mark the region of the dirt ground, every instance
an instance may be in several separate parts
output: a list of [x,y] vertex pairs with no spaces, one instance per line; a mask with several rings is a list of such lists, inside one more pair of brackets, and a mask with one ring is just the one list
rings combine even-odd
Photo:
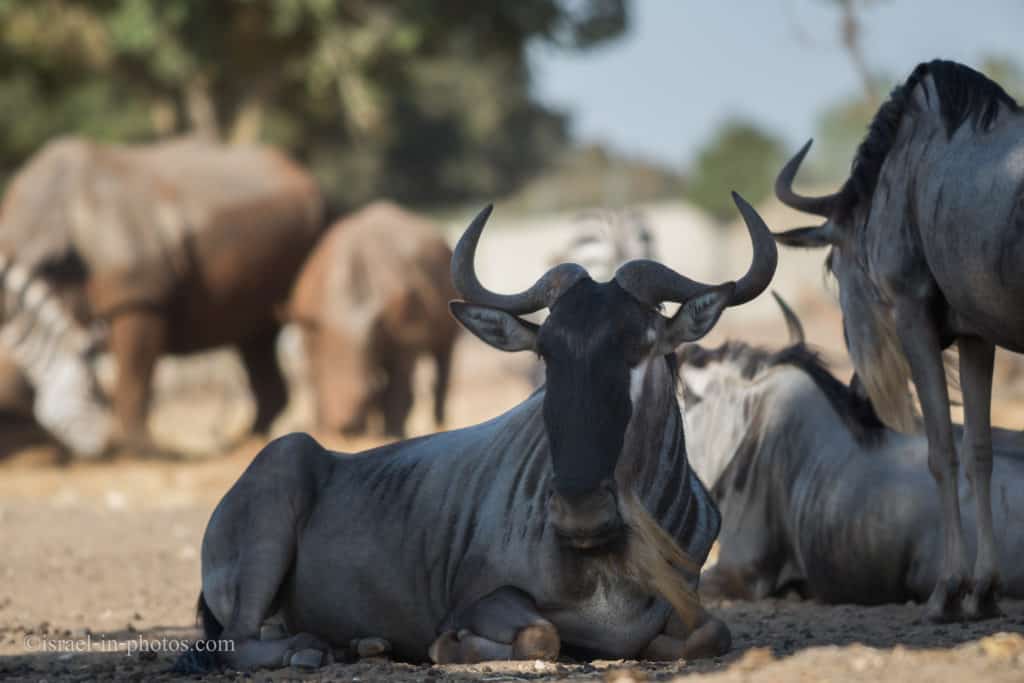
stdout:
[[[182,462],[150,462],[129,458],[105,462],[60,464],[58,453],[31,430],[5,421],[0,431],[0,680],[170,680],[169,668],[181,639],[195,638],[194,608],[199,586],[199,546],[211,509],[265,442],[251,437],[227,453],[209,454]],[[1005,618],[980,623],[937,626],[922,622],[917,604],[880,607],[828,606],[790,601],[710,603],[710,607],[729,624],[735,640],[732,652],[718,660],[661,664],[629,662],[490,663],[471,667],[412,666],[377,660],[335,665],[311,674],[292,669],[245,676],[225,674],[203,680],[490,681],[559,680],[669,680],[679,676],[695,681],[904,681],[914,679],[939,683],[969,680],[1024,682],[1024,602],[1004,602]],[[457,350],[449,426],[469,425],[497,414],[527,396],[530,357],[495,353],[467,336]],[[203,403],[215,390],[203,389],[157,397],[157,422],[174,431],[205,430],[226,420],[222,398]],[[796,281],[783,291],[804,317],[809,337],[842,365],[839,321],[833,304],[819,296],[800,296],[808,287]],[[772,306],[753,325],[748,317],[726,314],[708,344],[733,336],[770,345],[781,345],[786,334]],[[1021,401],[1011,391],[995,402],[996,421],[1009,427],[1022,422]],[[413,433],[430,432],[429,401],[418,401],[411,423]],[[332,447],[357,451],[373,441],[327,441]],[[426,393],[429,370],[418,378],[419,394]],[[818,287],[820,269],[810,276]],[[301,415],[286,426],[302,425]]]

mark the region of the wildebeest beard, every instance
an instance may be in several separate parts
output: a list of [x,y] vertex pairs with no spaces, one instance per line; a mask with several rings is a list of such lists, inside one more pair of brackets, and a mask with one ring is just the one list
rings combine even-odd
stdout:
[[613,282],[599,285],[587,278],[569,290],[555,306],[550,315],[557,324],[543,326],[538,342],[539,350],[545,361],[547,381],[544,417],[551,452],[555,486],[563,496],[574,497],[595,490],[603,481],[611,479],[622,450],[626,430],[633,413],[630,397],[630,359],[640,360],[642,349],[625,348],[630,341],[642,339],[648,322],[641,313],[623,318],[622,313],[636,307],[624,305],[623,298],[632,298]]

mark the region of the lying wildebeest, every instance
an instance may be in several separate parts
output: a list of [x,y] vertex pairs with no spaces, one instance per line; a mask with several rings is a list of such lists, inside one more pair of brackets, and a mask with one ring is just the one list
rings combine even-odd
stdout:
[[[651,260],[622,265],[611,282],[595,284],[577,264],[559,264],[523,293],[503,295],[487,291],[475,277],[474,253],[490,208],[478,214],[458,243],[451,264],[455,286],[468,302],[453,302],[453,314],[483,341],[504,351],[536,350],[547,362],[548,384],[509,412],[480,425],[393,444],[354,456],[332,454],[303,433],[282,437],[265,448],[215,509],[203,540],[200,609],[206,637],[235,642],[235,650],[203,661],[194,652],[180,662],[182,668],[219,663],[239,668],[320,662],[353,639],[384,638],[399,658],[453,663],[498,658],[553,658],[562,650],[607,657],[679,658],[718,654],[730,645],[728,629],[703,611],[694,595],[699,569],[717,533],[719,516],[706,491],[688,469],[676,393],[674,348],[707,333],[726,306],[748,302],[767,286],[777,265],[774,242],[755,210],[737,197],[753,242],[755,256],[748,272],[740,281],[711,286],[692,281]],[[261,624],[276,613],[282,618],[291,637],[259,641]],[[540,327],[517,317],[546,307],[551,313]],[[657,311],[663,301],[682,302],[679,312],[668,320]]]
[[449,275],[451,251],[434,224],[389,202],[376,202],[336,222],[313,251],[298,277],[287,311],[287,317],[301,325],[316,396],[318,428],[348,433],[366,431],[368,417],[378,414],[383,417],[383,433],[401,437],[413,402],[412,374],[418,357],[427,354],[435,360],[434,417],[439,427],[443,421],[452,351],[458,327],[448,311],[448,302],[456,297]]
[[[990,397],[995,344],[1014,351],[1024,350],[1024,240],[1024,113],[997,84],[965,66],[942,60],[919,65],[880,109],[855,157],[850,178],[839,192],[825,197],[800,197],[790,187],[810,142],[782,169],[776,184],[777,195],[787,205],[828,218],[823,226],[795,229],[778,236],[781,243],[804,247],[831,246],[828,262],[838,281],[848,348],[857,372],[883,420],[904,432],[915,428],[908,380],[912,378],[920,400],[929,447],[929,467],[942,494],[943,563],[925,613],[933,620],[988,617],[999,613],[996,601],[999,582],[990,497],[991,470]],[[968,578],[957,486],[958,459],[951,424],[942,350],[957,342],[971,473],[975,485],[979,544],[971,583]]]
[[[319,191],[311,175],[272,148],[252,146],[228,147],[187,139],[137,146],[115,146],[68,137],[46,145],[13,180],[0,208],[0,250],[28,277],[18,280],[21,288],[40,278],[82,293],[88,318],[109,322],[109,343],[119,371],[113,402],[121,439],[110,434],[110,421],[84,419],[104,406],[65,401],[58,421],[39,415],[40,422],[75,452],[95,455],[115,439],[140,451],[153,450],[145,427],[152,374],[158,356],[233,344],[239,348],[257,400],[256,430],[265,430],[286,402],[286,387],[275,358],[276,319],[273,304],[284,302],[294,277],[321,228],[323,207]],[[13,334],[24,348],[45,347],[47,355],[72,347],[52,342],[64,332],[42,317]],[[55,379],[37,367],[25,370],[38,391]],[[67,367],[79,361],[67,357],[52,367]],[[90,393],[80,387],[73,390],[80,397]]]
[[[937,580],[943,546],[941,533],[933,521],[941,511],[940,498],[927,468],[928,443],[923,436],[904,434],[884,427],[866,396],[838,381],[805,342],[799,322],[780,300],[791,331],[790,346],[774,352],[732,340],[712,350],[690,345],[680,355],[689,461],[718,504],[722,517],[717,564],[703,575],[701,590],[715,596],[759,599],[795,590],[804,596],[826,602],[880,603],[927,599]],[[999,549],[996,560],[1006,594],[1024,598],[1024,569],[1018,561],[1024,551],[1024,526],[1018,523],[1024,511],[1024,434],[997,429],[994,433],[996,482],[994,527]],[[958,480],[959,499],[967,504],[975,494],[968,476]],[[977,537],[969,527],[965,538],[970,553],[977,549]]]

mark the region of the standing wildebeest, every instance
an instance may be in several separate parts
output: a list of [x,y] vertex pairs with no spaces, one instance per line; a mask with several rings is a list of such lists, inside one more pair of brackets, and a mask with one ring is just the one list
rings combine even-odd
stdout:
[[432,223],[389,202],[376,202],[335,223],[310,255],[297,280],[286,315],[301,325],[316,396],[318,428],[345,433],[364,432],[371,412],[382,415],[384,434],[401,437],[413,402],[412,376],[418,356],[428,354],[435,360],[434,417],[439,427],[443,421],[452,350],[458,327],[448,311],[448,302],[457,297],[449,276],[451,250]]
[[[828,218],[823,226],[796,229],[777,236],[783,244],[807,247],[831,245],[828,262],[838,281],[847,343],[855,368],[883,420],[906,432],[915,426],[908,382],[912,377],[921,404],[929,450],[928,464],[942,495],[943,563],[926,612],[931,619],[982,618],[998,614],[997,595],[999,582],[990,497],[991,470],[990,397],[995,344],[1014,351],[1024,351],[1024,185],[1024,113],[998,85],[965,66],[942,60],[919,65],[879,110],[854,160],[850,177],[838,194],[814,198],[797,195],[790,187],[810,142],[781,170],[775,192],[787,205]],[[968,578],[957,486],[958,461],[951,424],[942,350],[957,343],[971,476],[977,490],[978,548],[971,583]]]
[[[536,350],[546,361],[548,385],[506,413],[480,425],[394,444],[353,456],[333,454],[302,433],[281,438],[266,447],[215,509],[203,540],[200,609],[206,637],[235,642],[235,651],[215,655],[219,663],[241,668],[322,662],[332,646],[345,646],[353,639],[384,638],[400,658],[452,662],[499,658],[554,658],[563,646],[578,653],[609,657],[677,658],[719,654],[730,645],[728,629],[701,609],[694,593],[699,569],[716,535],[720,516],[704,488],[688,468],[676,394],[674,348],[707,333],[726,306],[748,302],[766,287],[775,270],[776,252],[769,231],[752,208],[737,197],[754,245],[753,263],[744,278],[715,287],[694,282],[651,260],[623,264],[611,282],[595,283],[578,264],[559,264],[523,293],[502,296],[486,290],[475,277],[474,254],[490,208],[479,214],[456,245],[451,267],[455,286],[468,302],[453,302],[454,316],[484,341],[504,351]],[[278,613],[292,637],[259,641],[262,623]],[[551,315],[538,327],[517,316],[547,307]],[[668,320],[657,311],[663,301],[682,302],[679,312]],[[217,664],[192,654],[179,665]]]
[[[322,198],[311,175],[271,148],[251,146],[228,147],[187,139],[142,146],[113,146],[67,137],[46,145],[13,180],[0,208],[0,251],[13,261],[18,287],[27,292],[33,281],[47,280],[79,293],[88,318],[109,322],[109,345],[119,369],[113,407],[124,444],[143,451],[151,449],[146,423],[153,369],[161,354],[189,352],[226,344],[238,345],[257,400],[256,430],[265,430],[286,401],[286,388],[275,358],[276,321],[273,304],[285,301],[292,281],[321,228]],[[67,356],[80,346],[55,343],[68,329],[53,316],[32,318],[33,306],[22,311],[30,322],[3,336],[21,345],[22,354],[45,354],[54,362],[22,366],[38,391],[54,395],[45,385],[58,380],[52,372],[84,362]],[[60,420],[42,414],[40,421],[73,450],[87,455],[103,451],[112,439],[107,422],[84,419],[102,406],[87,404],[81,372],[72,383],[65,372],[60,382],[76,384],[73,392],[82,401],[56,399]]]
[[[928,445],[925,438],[888,429],[879,420],[867,398],[838,381],[803,340],[801,325],[781,301],[791,330],[791,345],[774,352],[732,341],[712,350],[690,345],[679,355],[690,463],[718,504],[722,517],[717,564],[702,576],[702,590],[725,597],[759,599],[797,589],[803,596],[826,602],[876,603],[926,599],[937,582],[943,537],[933,520],[941,513],[940,497],[926,467]],[[1024,435],[999,429],[994,430],[996,483],[994,525],[998,548],[997,561],[1006,594],[1024,598],[1024,523]],[[958,480],[958,497],[965,504],[976,494],[966,476]],[[976,548],[978,536],[967,526],[966,546]]]

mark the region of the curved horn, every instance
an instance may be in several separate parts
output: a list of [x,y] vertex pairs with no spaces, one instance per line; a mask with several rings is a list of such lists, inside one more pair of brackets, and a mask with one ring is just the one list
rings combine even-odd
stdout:
[[[618,284],[638,299],[653,306],[665,301],[683,302],[713,286],[686,277],[657,262],[645,259],[637,259],[620,266],[613,278]],[[745,221],[753,244],[753,260],[748,272],[738,281],[729,305],[733,306],[745,303],[760,294],[770,283],[777,264],[777,250],[771,232],[755,210],[734,191],[733,198]]]
[[621,287],[637,299],[651,306],[656,306],[664,301],[684,302],[713,286],[686,277],[658,262],[647,259],[634,259],[620,266],[616,271],[614,279]]
[[792,189],[792,185],[801,163],[812,145],[814,139],[810,139],[796,155],[785,164],[777,177],[775,184],[775,193],[778,199],[788,206],[801,211],[825,217],[830,217],[836,200],[837,194],[828,195],[820,197],[810,197],[799,195]]
[[753,299],[766,289],[773,277],[777,266],[778,254],[774,238],[771,232],[756,210],[734,191],[732,197],[743,218],[752,242],[753,255],[751,265],[746,274],[737,282],[730,306],[740,305]]
[[789,343],[792,345],[801,345],[805,343],[805,336],[803,327],[801,322],[796,314],[776,290],[772,290],[772,295],[779,306],[786,323],[789,335]]
[[486,289],[480,282],[475,272],[474,261],[477,243],[494,206],[489,204],[477,214],[459,240],[454,250],[451,263],[451,274],[455,288],[467,302],[493,307],[514,314],[526,314],[551,306],[559,296],[588,273],[579,265],[564,263],[552,268],[527,290],[516,294],[499,294]]

